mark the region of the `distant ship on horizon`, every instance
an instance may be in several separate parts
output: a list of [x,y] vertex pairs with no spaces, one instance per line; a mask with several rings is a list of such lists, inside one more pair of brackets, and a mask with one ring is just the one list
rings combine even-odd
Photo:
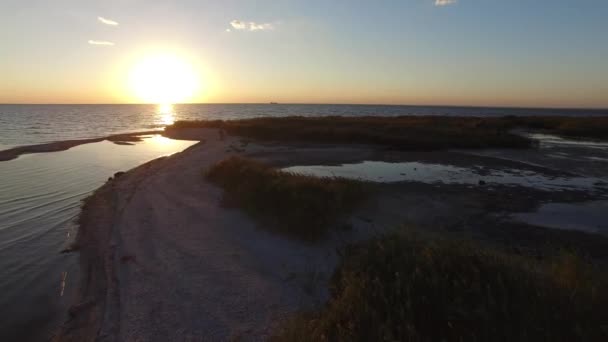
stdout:
[[278,104],[277,102],[270,102],[271,105]]

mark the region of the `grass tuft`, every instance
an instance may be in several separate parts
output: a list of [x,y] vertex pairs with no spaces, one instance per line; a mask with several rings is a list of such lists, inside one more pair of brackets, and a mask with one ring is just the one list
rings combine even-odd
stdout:
[[348,249],[340,266],[331,283],[332,297],[326,307],[317,312],[300,314],[285,323],[274,338],[276,341],[608,341],[608,297],[605,292],[606,279],[574,255],[566,254],[549,263],[496,252],[472,243],[407,233],[394,235],[366,242]]
[[225,202],[239,207],[252,216],[260,220],[263,226],[275,231],[294,237],[311,241],[322,238],[332,227],[336,227],[341,219],[348,214],[366,198],[367,190],[364,183],[340,178],[321,178],[287,173],[250,159],[239,157],[232,157],[218,163],[205,172],[205,178],[225,189]]

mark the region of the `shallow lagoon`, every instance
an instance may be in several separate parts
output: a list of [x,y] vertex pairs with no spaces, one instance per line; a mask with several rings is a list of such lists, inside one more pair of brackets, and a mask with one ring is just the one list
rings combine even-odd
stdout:
[[453,166],[454,165],[414,162],[406,162],[392,163],[380,161],[365,161],[360,163],[344,164],[338,166],[322,165],[288,167],[282,170],[287,172],[324,177],[340,177],[378,182],[420,182],[432,184],[461,184],[476,185],[480,184],[534,187],[538,189],[551,191],[568,190],[575,190],[594,191],[602,189],[608,189],[608,184],[601,179],[590,177],[552,177],[528,170],[521,170],[515,169],[501,170],[487,169],[483,166],[476,165],[469,168]]

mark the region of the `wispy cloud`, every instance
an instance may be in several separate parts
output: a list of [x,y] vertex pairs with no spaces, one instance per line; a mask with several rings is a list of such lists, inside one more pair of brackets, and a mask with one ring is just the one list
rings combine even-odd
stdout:
[[110,46],[114,46],[115,44],[115,43],[108,41],[90,40],[89,39],[88,44],[93,45]]
[[[253,31],[266,31],[275,29],[274,24],[270,23],[266,23],[246,22],[238,20],[231,20],[230,24],[233,30]],[[225,31],[232,32],[230,28]]]
[[458,1],[456,0],[435,0],[435,6],[446,6],[454,4]]
[[230,23],[231,27],[237,30],[243,30],[247,28],[247,24],[244,22],[237,20],[232,20]]
[[249,29],[250,31],[267,30],[272,30],[274,29],[274,25],[270,23],[266,23],[258,24],[254,22],[250,22],[249,25]]
[[118,26],[119,24],[119,23],[113,20],[108,19],[100,16],[97,17],[97,18],[99,22],[100,22],[106,25],[114,26]]

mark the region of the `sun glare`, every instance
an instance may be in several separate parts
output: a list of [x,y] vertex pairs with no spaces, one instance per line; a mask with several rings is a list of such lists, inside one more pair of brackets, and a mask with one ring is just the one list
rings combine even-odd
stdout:
[[162,125],[171,125],[174,123],[175,119],[175,113],[173,107],[173,105],[168,103],[163,103],[158,105],[157,111],[158,117],[158,123]]
[[131,70],[129,76],[130,87],[135,96],[138,100],[146,103],[167,104],[186,102],[193,99],[200,87],[199,78],[194,68],[185,60],[177,56],[169,54],[160,54],[146,57],[134,66]]

